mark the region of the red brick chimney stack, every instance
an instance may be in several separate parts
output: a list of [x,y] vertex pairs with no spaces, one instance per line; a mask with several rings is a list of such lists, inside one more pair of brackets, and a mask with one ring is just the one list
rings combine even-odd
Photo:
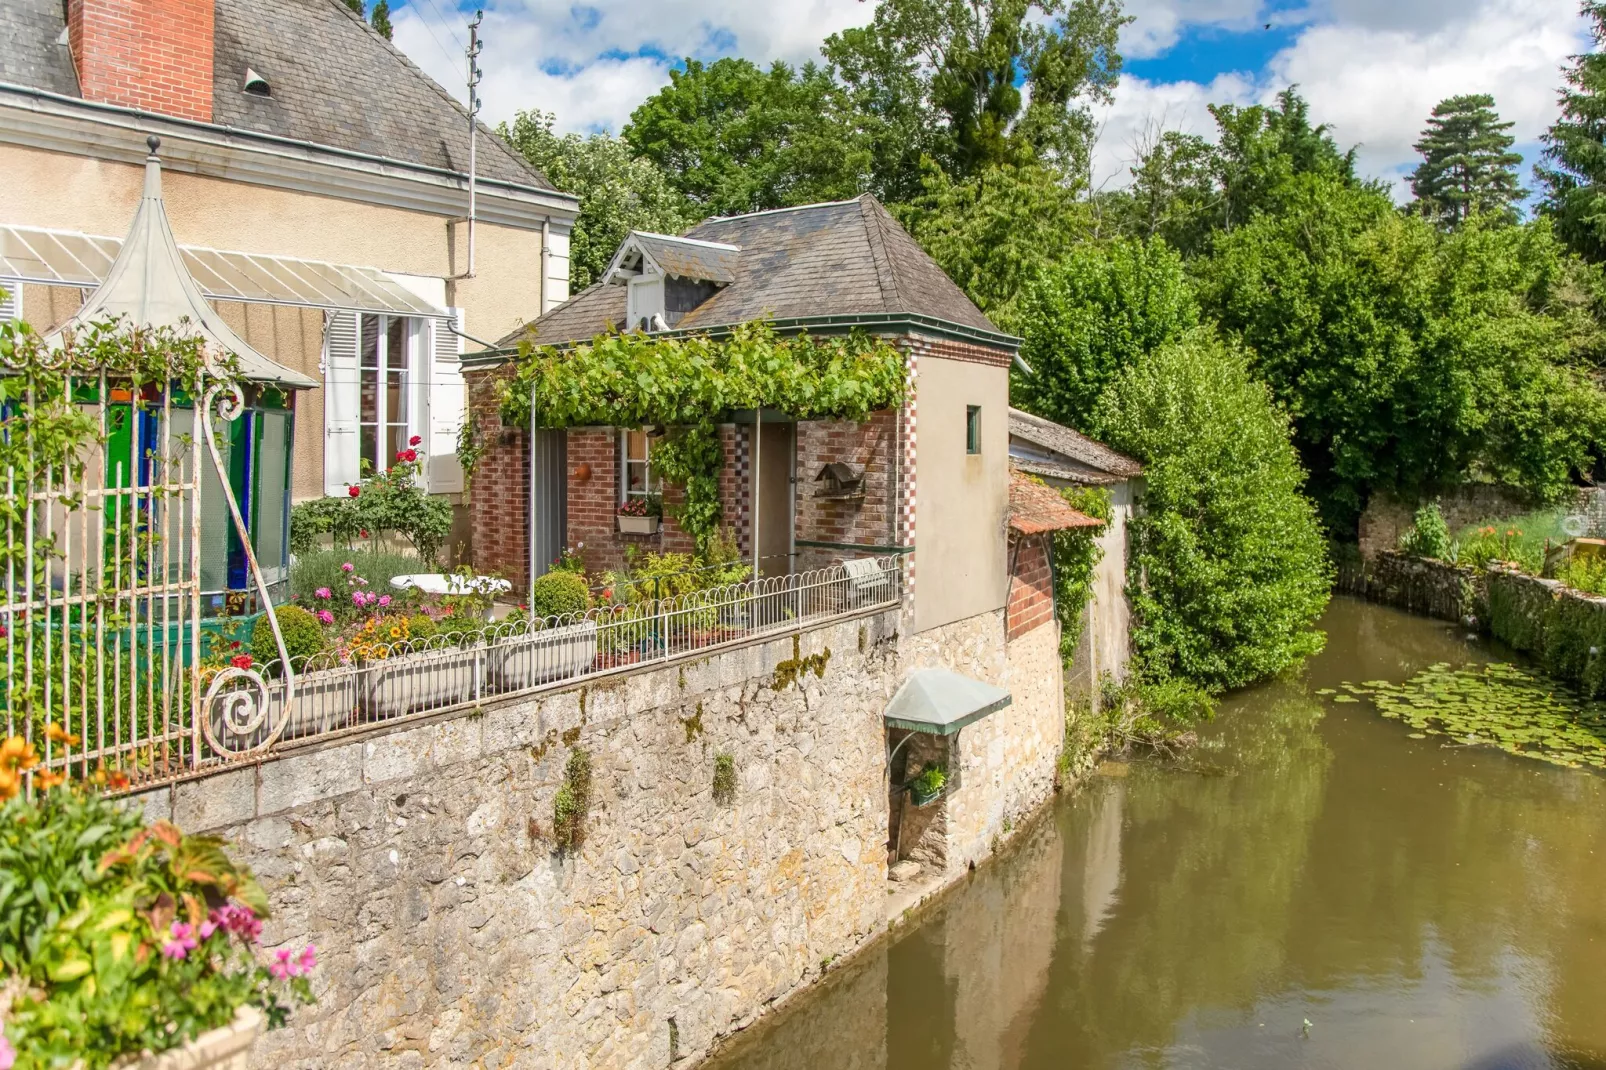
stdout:
[[84,99],[210,123],[213,113],[214,0],[67,0],[69,40]]

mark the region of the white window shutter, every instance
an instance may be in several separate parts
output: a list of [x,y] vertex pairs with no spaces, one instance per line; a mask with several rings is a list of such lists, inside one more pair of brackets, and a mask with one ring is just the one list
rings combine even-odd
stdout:
[[324,380],[325,492],[330,495],[346,495],[348,486],[360,480],[360,423],[359,316],[352,311],[336,311],[326,314],[323,362]]
[[428,417],[429,421],[428,444],[430,459],[428,489],[433,493],[457,493],[463,490],[463,472],[456,456],[457,438],[466,414],[466,387],[461,371],[462,338],[447,328],[454,325],[458,331],[464,330],[462,308],[451,308],[452,320],[436,319],[432,321],[434,335],[429,383]]
[[19,320],[23,318],[22,295],[22,281],[17,279],[0,278],[0,321],[11,320]]

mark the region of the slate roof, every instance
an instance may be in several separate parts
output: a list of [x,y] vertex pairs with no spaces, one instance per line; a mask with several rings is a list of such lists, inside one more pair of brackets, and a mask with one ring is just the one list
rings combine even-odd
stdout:
[[[293,139],[440,169],[467,171],[468,121],[464,107],[339,0],[215,0],[213,122],[217,125]],[[76,73],[66,46],[56,43],[65,24],[63,0],[0,0],[0,81],[79,97]],[[476,167],[480,177],[521,186],[550,190],[555,187],[481,123]],[[242,91],[247,66],[267,79],[272,95],[262,97]]]
[[1016,468],[1035,474],[1088,483],[1114,482],[1141,475],[1144,470],[1139,462],[1075,430],[1012,407],[1009,414],[1009,432],[1012,439],[1019,439],[1033,447],[1035,456],[1022,456],[1012,444],[1011,459]]
[[668,274],[719,283],[729,283],[734,281],[739,252],[735,247],[710,244],[673,237],[635,231],[631,236],[639,247]]
[[[677,330],[714,329],[765,318],[780,320],[820,316],[909,314],[928,317],[1002,337],[1001,333],[870,194],[852,200],[707,220],[686,233],[685,237],[739,246],[733,282],[678,321]],[[599,284],[579,293],[564,304],[500,340],[499,348],[509,348],[527,340],[541,345],[584,341],[623,323],[626,310],[626,287]]]
[[1067,529],[1101,527],[1105,522],[1084,514],[1070,506],[1058,491],[1017,471],[1012,471],[1009,492],[1009,525],[1012,530],[1027,535]]

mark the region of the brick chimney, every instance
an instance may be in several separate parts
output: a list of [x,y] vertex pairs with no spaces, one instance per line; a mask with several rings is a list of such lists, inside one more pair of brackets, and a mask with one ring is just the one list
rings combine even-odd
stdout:
[[84,99],[182,118],[211,122],[213,108],[214,0],[67,0],[69,40]]

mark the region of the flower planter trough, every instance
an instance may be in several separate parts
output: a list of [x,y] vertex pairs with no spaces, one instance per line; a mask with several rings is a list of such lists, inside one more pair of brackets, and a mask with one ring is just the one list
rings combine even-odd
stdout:
[[911,802],[917,808],[922,808],[939,800],[944,794],[946,785],[939,786],[931,789],[924,788],[919,782],[911,782],[908,786]]
[[159,1054],[120,1060],[114,1064],[115,1070],[244,1070],[248,1067],[251,1050],[264,1025],[263,1015],[254,1008],[247,1006],[239,1009],[232,1024],[202,1034],[184,1046]]
[[487,675],[490,686],[497,691],[513,691],[575,676],[589,669],[595,661],[598,647],[596,621],[586,620],[500,641],[487,652]]
[[365,718],[375,720],[394,718],[410,712],[442,708],[469,701],[475,693],[475,678],[482,652],[476,649],[464,650],[454,646],[394,656],[367,670],[361,705]]
[[297,677],[288,716],[284,710],[284,681],[279,679],[270,683],[270,725],[287,716],[288,722],[279,739],[289,740],[337,730],[349,726],[359,698],[359,675],[347,670],[334,670],[326,672],[314,671]]
[[651,516],[629,516],[621,515],[617,518],[620,532],[625,534],[652,535],[658,533],[662,518]]

